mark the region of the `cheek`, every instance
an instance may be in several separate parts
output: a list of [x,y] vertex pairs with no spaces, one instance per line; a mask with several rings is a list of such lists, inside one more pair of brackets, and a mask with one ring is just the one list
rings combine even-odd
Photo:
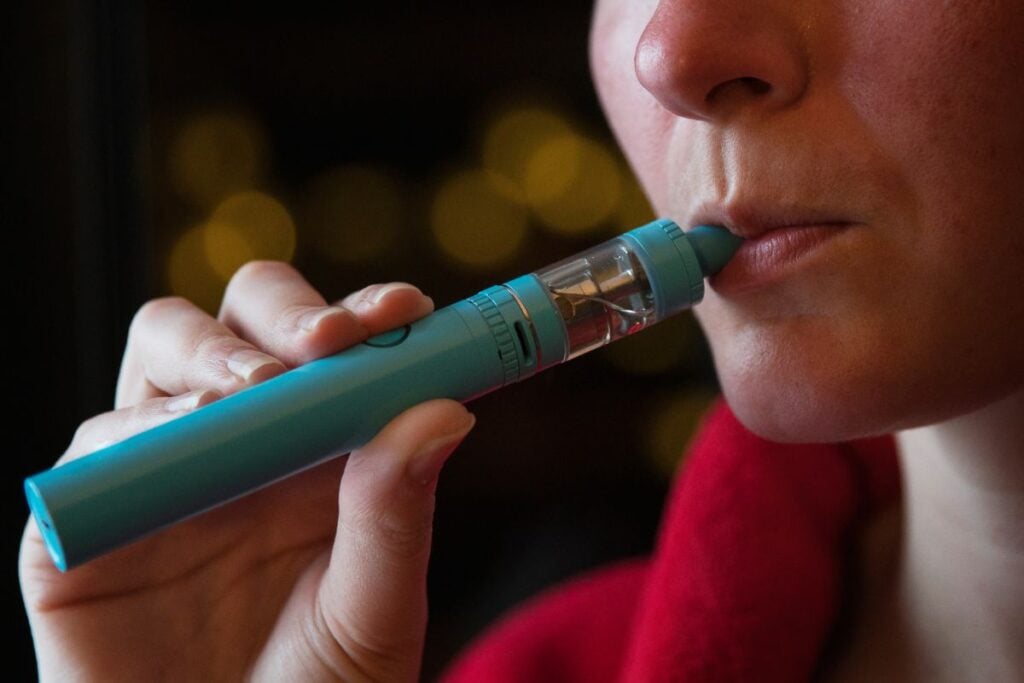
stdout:
[[[1019,296],[1024,250],[1024,67],[1024,15],[1013,2],[935,3],[912,0],[841,20],[845,44],[819,66],[826,95],[836,93],[872,148],[882,150],[899,178],[907,210],[882,212],[874,229],[879,246],[871,273],[878,279],[852,276],[866,269],[843,270],[818,300],[822,305],[810,315],[759,317],[712,296],[696,311],[709,337],[725,394],[743,422],[762,435],[787,442],[845,439],[926,424],[969,412],[1024,386],[1024,297]],[[780,307],[769,302],[761,311],[779,311]]]
[[[836,115],[800,120],[817,141],[826,133],[864,142],[864,148],[882,150],[899,181],[899,195],[872,226],[871,247],[799,291],[742,310],[710,292],[696,312],[707,333],[726,396],[744,424],[766,437],[787,441],[819,441],[851,438],[924,424],[969,411],[1024,385],[1024,298],[1018,295],[1024,258],[1024,46],[1024,15],[1013,2],[940,3],[909,0],[882,4],[872,11],[862,1],[860,14],[834,17],[837,24],[823,35],[842,36],[842,45],[818,48],[818,87],[804,112],[842,108]],[[610,0],[599,2],[592,34],[592,64],[598,92],[622,148],[659,212],[671,214],[670,166],[693,168],[686,176],[695,182],[708,175],[699,149],[683,138],[693,127],[665,111],[637,82],[633,68],[634,49],[655,4]]]
[[[742,422],[758,434],[777,441],[812,442],[850,439],[933,423],[976,409],[1024,387],[1024,310],[1011,269],[977,278],[959,276],[952,260],[947,268],[921,278],[895,274],[870,282],[845,278],[845,292],[835,289],[820,300],[811,295],[752,305],[743,310],[711,291],[695,312],[708,337],[723,391]],[[972,279],[1001,284],[1005,289],[997,294],[971,284]],[[908,263],[905,268],[912,270],[920,264]]]
[[867,13],[862,20],[847,19],[849,40],[835,71],[844,97],[863,126],[896,161],[915,201],[922,246],[939,250],[970,248],[992,237],[991,247],[1009,248],[1008,231],[991,229],[987,236],[971,228],[980,224],[1016,224],[1024,210],[1024,162],[1024,15],[1017,0],[984,0],[936,4],[928,0],[887,3],[884,12]]

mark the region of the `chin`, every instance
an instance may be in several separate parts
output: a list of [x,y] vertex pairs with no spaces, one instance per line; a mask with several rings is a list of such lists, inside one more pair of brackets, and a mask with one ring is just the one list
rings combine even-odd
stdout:
[[[1019,338],[1024,325],[1024,306],[1005,293],[1009,276],[990,274],[1002,287],[947,287],[933,292],[914,283],[937,281],[929,269],[915,279],[888,273],[875,279],[850,277],[833,278],[817,277],[812,288],[802,279],[729,299],[710,291],[704,303],[694,311],[707,337],[724,396],[739,420],[756,435],[778,442],[833,442],[873,436],[941,423],[979,410],[1024,389],[1024,346]],[[993,315],[994,301],[1005,302],[997,315]]]
[[900,361],[891,355],[881,357],[871,349],[877,348],[876,340],[863,334],[864,325],[858,338],[848,326],[838,326],[823,316],[797,316],[754,322],[720,316],[714,318],[709,330],[707,319],[702,320],[708,336],[716,369],[725,398],[740,422],[755,434],[772,441],[794,443],[842,441],[887,432],[894,425],[891,416],[903,399],[899,391],[879,389],[886,384],[892,384],[892,371]]
[[888,420],[877,412],[877,406],[869,409],[851,402],[849,396],[839,397],[821,388],[793,383],[782,386],[776,382],[768,383],[755,379],[729,379],[722,379],[723,395],[740,422],[753,433],[771,441],[786,443],[817,443],[843,441],[890,432]]
[[1003,399],[1024,387],[1024,383],[1010,375],[986,377],[984,382],[968,368],[960,367],[958,373],[949,363],[918,374],[896,364],[888,365],[846,357],[838,352],[816,363],[800,362],[782,353],[763,363],[734,362],[716,355],[716,366],[725,399],[741,423],[748,429],[762,438],[782,443],[814,443],[847,441],[936,424],[974,412]]

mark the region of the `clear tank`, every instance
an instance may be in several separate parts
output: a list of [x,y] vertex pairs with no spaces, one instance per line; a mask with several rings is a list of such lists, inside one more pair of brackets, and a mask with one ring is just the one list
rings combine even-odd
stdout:
[[546,287],[565,324],[568,337],[568,360],[638,331],[657,321],[654,296],[645,269],[628,242],[619,237],[533,273]]

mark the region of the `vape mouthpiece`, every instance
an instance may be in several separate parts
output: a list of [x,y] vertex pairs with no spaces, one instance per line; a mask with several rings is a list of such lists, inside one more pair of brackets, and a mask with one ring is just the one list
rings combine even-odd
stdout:
[[742,243],[742,239],[720,226],[701,225],[694,228],[686,233],[688,239],[695,252],[700,263],[705,277],[709,277],[720,271],[732,257]]

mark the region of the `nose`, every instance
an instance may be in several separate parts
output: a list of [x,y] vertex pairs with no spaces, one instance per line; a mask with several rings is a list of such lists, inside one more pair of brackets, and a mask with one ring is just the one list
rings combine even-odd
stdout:
[[770,8],[775,4],[762,0],[661,0],[642,34],[635,51],[635,71],[640,83],[667,109],[679,116],[706,121],[719,121],[752,109],[767,111],[791,106],[801,98],[807,86],[809,74],[803,41],[792,17]]

